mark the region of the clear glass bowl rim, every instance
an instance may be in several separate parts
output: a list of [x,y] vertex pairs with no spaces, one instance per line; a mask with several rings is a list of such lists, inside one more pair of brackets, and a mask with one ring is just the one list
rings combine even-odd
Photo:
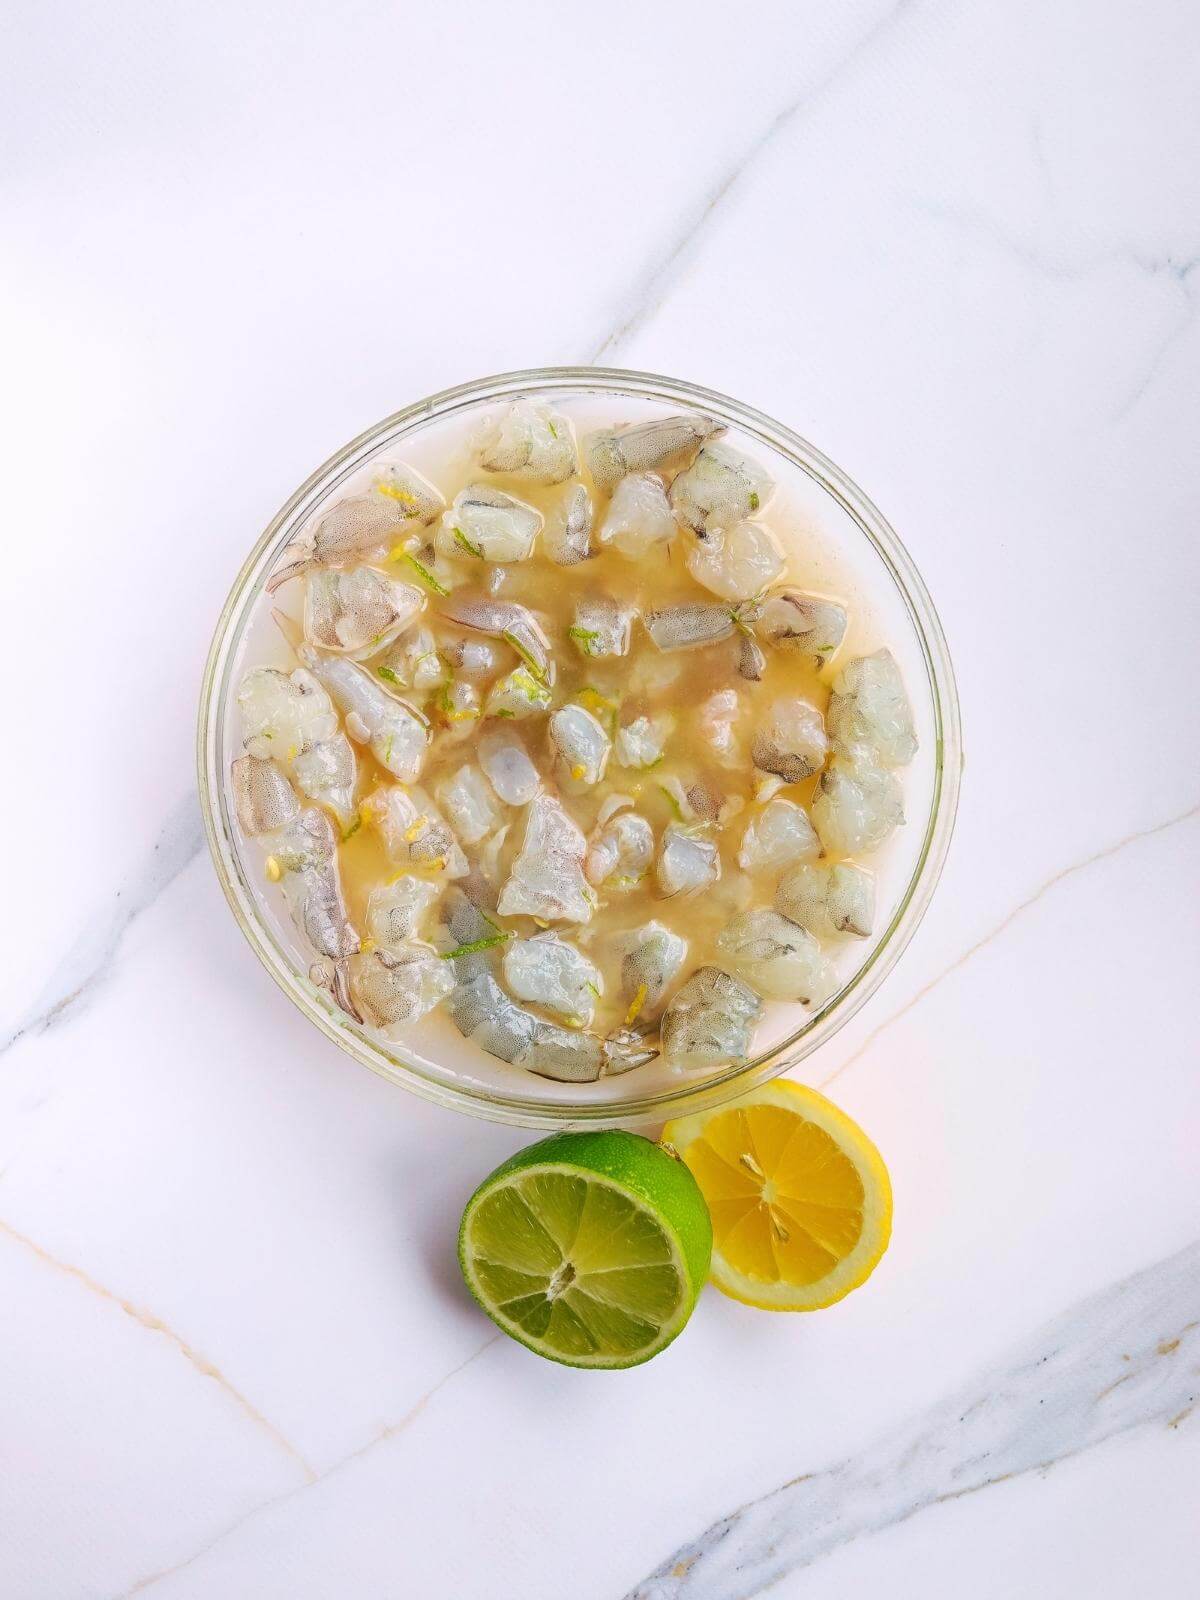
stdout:
[[[772,418],[730,397],[683,380],[638,371],[592,367],[545,367],[487,376],[431,395],[381,420],[336,452],[295,491],[260,536],[235,580],[218,620],[203,675],[198,718],[197,765],[202,818],[218,878],[238,925],[269,973],[309,1020],[355,1060],[436,1105],[510,1125],[546,1130],[591,1126],[642,1126],[713,1108],[791,1068],[829,1040],[871,997],[895,965],[928,907],[945,862],[954,826],[962,764],[958,698],[949,652],[937,612],[912,559],[888,521],[854,482],[817,448]],[[629,1075],[631,1093],[619,1100],[592,1102],[581,1098],[550,1103],[521,1093],[516,1082],[512,1093],[430,1077],[417,1063],[355,1035],[291,963],[260,916],[234,850],[221,751],[222,711],[228,703],[234,632],[257,597],[277,544],[304,524],[313,506],[336,484],[400,438],[411,425],[530,390],[589,390],[703,409],[769,445],[822,486],[840,504],[874,548],[905,603],[924,657],[935,731],[933,794],[917,863],[888,927],[865,964],[832,1000],[805,1020],[804,1027],[763,1055],[694,1084],[682,1079],[665,1091],[637,1094],[635,1074]]]

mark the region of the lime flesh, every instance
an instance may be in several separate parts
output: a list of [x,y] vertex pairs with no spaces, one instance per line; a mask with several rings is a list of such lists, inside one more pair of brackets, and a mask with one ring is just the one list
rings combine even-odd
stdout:
[[467,1285],[482,1308],[503,1331],[547,1359],[576,1366],[622,1369],[643,1362],[663,1349],[685,1326],[707,1274],[713,1236],[705,1202],[689,1170],[647,1139],[615,1131],[556,1135],[518,1153],[486,1179],[467,1204],[460,1229],[459,1259]]

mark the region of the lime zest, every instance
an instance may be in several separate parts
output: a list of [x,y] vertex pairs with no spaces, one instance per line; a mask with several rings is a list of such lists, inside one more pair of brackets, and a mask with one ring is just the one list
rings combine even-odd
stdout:
[[448,960],[496,947],[513,937],[512,932],[502,932],[462,944],[449,951],[441,953],[441,959]]
[[461,528],[455,526],[452,531],[456,542],[476,558],[482,560],[484,558],[482,549],[470,541]]
[[448,596],[450,592],[420,560],[410,552],[396,547],[391,554],[391,560],[405,560],[415,571],[432,592],[442,597]]

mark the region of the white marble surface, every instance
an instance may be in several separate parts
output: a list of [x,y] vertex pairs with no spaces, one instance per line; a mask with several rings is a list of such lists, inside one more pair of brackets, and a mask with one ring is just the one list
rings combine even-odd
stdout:
[[[242,4],[47,4],[10,6],[0,24],[5,491],[6,916],[0,1014],[0,1593],[11,1600],[521,1596],[525,1600],[727,1600],[759,1593],[827,1600],[874,1591],[988,1599],[1181,1593],[1200,1554],[1197,974],[1197,613],[1200,12],[1182,0],[715,5]],[[959,831],[939,896],[898,971],[810,1069],[878,1139],[896,1183],[895,1242],[869,1287],[826,1314],[799,1320],[758,1315],[707,1291],[686,1336],[653,1364],[622,1376],[555,1370],[493,1334],[458,1285],[450,1235],[466,1192],[522,1136],[434,1112],[354,1067],[291,1011],[240,939],[202,853],[192,780],[193,703],[212,622],[244,550],[293,485],[348,436],[413,397],[490,370],[585,359],[672,372],[738,395],[787,421],[843,463],[899,527],[938,601],[958,667],[968,758]]]

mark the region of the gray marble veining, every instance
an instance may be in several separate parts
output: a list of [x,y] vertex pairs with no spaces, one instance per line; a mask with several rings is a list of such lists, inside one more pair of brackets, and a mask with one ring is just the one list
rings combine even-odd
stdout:
[[933,1506],[1068,1459],[1129,1430],[1154,1424],[1178,1428],[1200,1400],[1200,1247],[1200,1241],[1072,1306],[1000,1362],[983,1370],[956,1394],[921,1414],[856,1457],[803,1473],[775,1491],[742,1506],[680,1548],[626,1595],[625,1600],[747,1600],[791,1572],[808,1566],[849,1542],[910,1518]]
[[196,793],[190,790],[166,818],[149,852],[110,899],[94,912],[54,969],[40,995],[23,1015],[3,1026],[0,1036],[0,1055],[24,1037],[46,1031],[80,1012],[110,972],[127,929],[169,886],[199,854],[203,844],[203,829]]

